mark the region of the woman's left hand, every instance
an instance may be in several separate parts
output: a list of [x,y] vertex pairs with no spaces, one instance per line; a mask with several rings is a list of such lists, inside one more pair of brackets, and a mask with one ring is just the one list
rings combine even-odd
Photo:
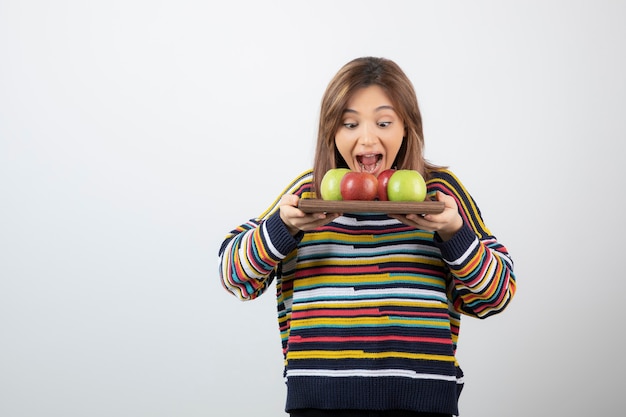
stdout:
[[458,207],[454,198],[439,191],[436,191],[436,201],[440,201],[444,202],[444,209],[442,213],[436,214],[428,214],[422,215],[418,214],[396,215],[388,215],[398,220],[407,225],[424,230],[435,232],[439,235],[442,240],[446,241],[452,238],[457,231],[461,229],[463,221],[458,211]]

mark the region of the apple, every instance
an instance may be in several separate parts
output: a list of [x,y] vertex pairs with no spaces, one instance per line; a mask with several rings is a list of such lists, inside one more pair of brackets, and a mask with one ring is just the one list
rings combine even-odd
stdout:
[[377,178],[378,182],[378,192],[377,196],[379,201],[385,201],[389,200],[387,192],[387,185],[390,177],[396,170],[392,168],[381,171]]
[[389,201],[424,201],[426,196],[427,190],[426,184],[424,179],[420,173],[414,170],[400,169],[393,173],[388,180],[387,189],[387,193]]
[[341,190],[340,186],[343,176],[350,171],[348,168],[335,168],[327,171],[323,177],[320,186],[320,191],[322,199],[327,200],[342,200]]
[[350,171],[344,175],[341,181],[340,189],[343,200],[373,200],[376,198],[378,191],[378,180],[373,174],[365,172]]

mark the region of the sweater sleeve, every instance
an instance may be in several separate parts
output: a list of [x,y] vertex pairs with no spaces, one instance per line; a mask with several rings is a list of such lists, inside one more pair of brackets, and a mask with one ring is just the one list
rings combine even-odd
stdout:
[[267,289],[279,271],[281,261],[296,248],[299,238],[291,235],[280,217],[279,210],[280,197],[284,194],[296,194],[301,196],[310,181],[311,172],[307,171],[293,181],[263,214],[239,226],[227,234],[219,250],[219,274],[223,287],[241,300],[248,300],[255,299]]
[[436,236],[435,240],[441,251],[443,259],[447,263],[452,277],[449,289],[449,295],[455,310],[464,314],[480,318],[485,318],[503,311],[513,298],[516,290],[516,281],[513,269],[513,262],[506,248],[491,233],[484,223],[479,210],[474,200],[461,183],[449,170],[437,171],[429,183],[429,193],[438,190],[454,197],[464,222],[463,227],[449,240],[444,242]]

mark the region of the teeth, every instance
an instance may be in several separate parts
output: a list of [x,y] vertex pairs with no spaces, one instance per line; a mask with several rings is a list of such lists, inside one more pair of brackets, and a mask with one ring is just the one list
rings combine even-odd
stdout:
[[[382,154],[373,153],[371,154],[366,154],[357,156],[357,161],[362,171],[367,172],[374,172],[379,166],[382,159]],[[376,161],[373,163],[364,164],[363,161],[364,159],[371,163],[373,158]]]
[[360,166],[362,171],[369,172],[373,172],[377,169],[379,165],[379,161],[378,161],[373,165],[365,165],[361,163],[359,163]]

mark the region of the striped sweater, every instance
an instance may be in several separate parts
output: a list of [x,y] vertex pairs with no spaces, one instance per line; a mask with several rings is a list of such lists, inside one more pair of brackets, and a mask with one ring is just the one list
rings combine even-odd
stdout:
[[[463,384],[463,374],[455,357],[461,314],[484,318],[502,311],[512,299],[516,289],[512,261],[505,247],[497,241],[485,225],[475,202],[455,175],[447,170],[435,171],[427,182],[429,196],[439,190],[455,198],[464,222],[462,229],[450,240],[443,242],[436,233],[415,229],[385,215],[372,213],[345,214],[323,227],[292,237],[279,216],[278,199],[260,216],[238,227],[228,234],[220,248],[220,277],[225,288],[242,300],[254,299],[264,292],[272,281],[276,282],[277,311],[285,364],[284,373],[287,389],[286,411],[301,408],[341,409],[401,409],[458,415],[457,403]],[[307,171],[295,179],[282,194],[295,194],[303,198],[311,198],[312,172]]]

